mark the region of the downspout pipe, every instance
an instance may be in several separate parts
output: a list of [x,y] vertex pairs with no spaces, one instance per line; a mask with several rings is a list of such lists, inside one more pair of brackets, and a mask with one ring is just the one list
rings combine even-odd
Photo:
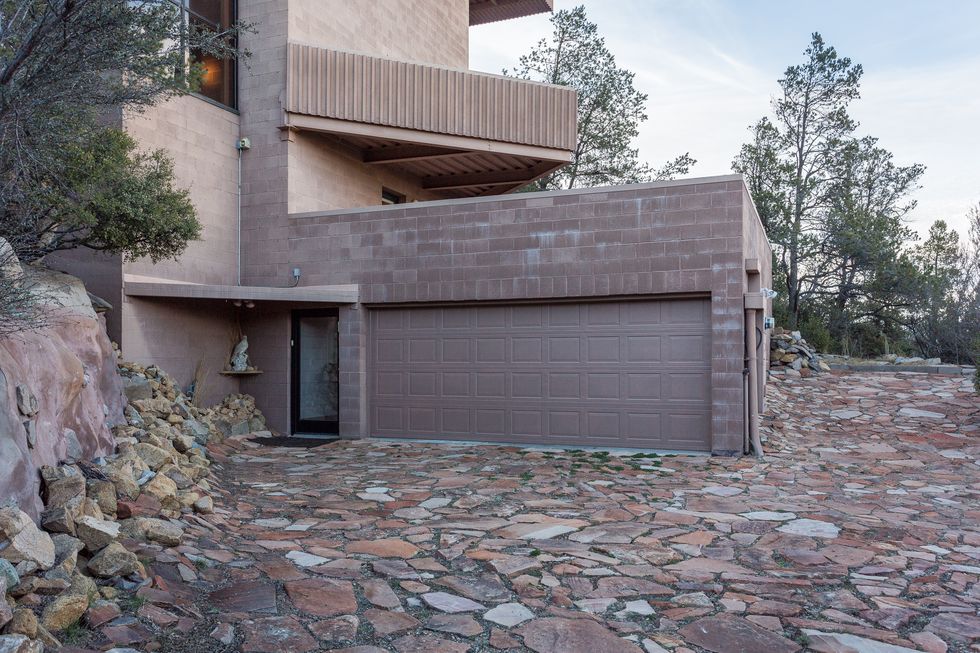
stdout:
[[748,429],[751,446],[756,456],[761,459],[764,454],[761,442],[759,427],[759,386],[757,358],[757,350],[758,346],[756,322],[756,309],[748,308],[745,311],[745,334],[747,354],[748,380]]

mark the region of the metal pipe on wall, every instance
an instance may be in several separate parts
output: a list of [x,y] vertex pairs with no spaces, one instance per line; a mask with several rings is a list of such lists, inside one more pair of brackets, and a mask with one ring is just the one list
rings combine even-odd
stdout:
[[757,356],[758,343],[756,333],[756,309],[745,309],[745,335],[748,360],[748,413],[749,417],[748,430],[751,445],[757,457],[764,457],[759,429],[759,403],[758,399],[759,387]]

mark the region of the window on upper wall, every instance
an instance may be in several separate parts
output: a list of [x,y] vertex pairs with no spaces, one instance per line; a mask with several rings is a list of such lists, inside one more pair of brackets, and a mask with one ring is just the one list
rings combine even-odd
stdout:
[[396,192],[386,188],[382,188],[382,205],[388,205],[405,203],[406,199],[405,195]]
[[[192,49],[188,54],[190,63],[203,67],[198,94],[231,108],[237,108],[237,68],[235,59],[231,57],[219,58],[209,54]],[[192,30],[209,30],[219,32],[232,26],[236,21],[237,0],[177,0],[183,10],[185,23]]]

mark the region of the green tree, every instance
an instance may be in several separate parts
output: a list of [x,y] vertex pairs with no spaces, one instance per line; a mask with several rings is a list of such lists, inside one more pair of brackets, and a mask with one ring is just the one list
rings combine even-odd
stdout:
[[866,137],[843,146],[829,195],[830,202],[821,236],[821,258],[802,275],[802,296],[813,296],[828,300],[830,335],[839,342],[847,341],[850,325],[869,319],[877,321],[886,330],[896,311],[910,305],[911,262],[904,251],[907,243],[915,240],[915,234],[903,220],[916,203],[908,197],[925,171],[922,165],[896,166],[891,153],[877,146],[877,139]]
[[938,357],[949,362],[976,362],[974,344],[980,336],[980,213],[975,209],[969,214],[971,225],[967,243],[961,243],[958,233],[941,220],[937,220],[930,228],[928,237],[913,253],[920,280],[915,310],[909,312],[907,325],[920,352],[927,357]]
[[816,33],[805,53],[805,63],[788,67],[780,82],[781,94],[772,100],[773,119],[764,118],[751,128],[753,139],[743,147],[733,162],[733,169],[747,177],[750,188],[759,195],[757,205],[775,250],[777,277],[784,286],[786,307],[792,328],[797,327],[806,299],[806,286],[815,282],[812,277],[821,271],[807,268],[811,261],[822,260],[822,251],[826,246],[823,236],[827,210],[831,207],[842,156],[852,139],[856,124],[847,113],[848,104],[858,97],[862,67],[841,56]]
[[188,55],[234,56],[236,29],[216,32],[186,24],[176,3],[165,0],[0,0],[0,236],[7,237],[20,257],[32,261],[60,248],[90,246],[134,256],[166,257],[178,254],[187,240],[199,232],[192,205],[173,186],[172,168],[161,153],[137,153],[131,141],[105,127],[124,112],[138,112],[167,98],[196,89],[202,70]]
[[577,90],[578,112],[578,138],[572,161],[569,165],[531,184],[527,190],[544,190],[635,183],[658,179],[667,179],[686,174],[695,162],[688,154],[682,155],[656,169],[641,161],[638,150],[633,144],[639,132],[639,125],[647,119],[645,108],[648,96],[634,87],[635,74],[618,66],[614,57],[599,34],[597,25],[589,20],[582,5],[572,9],[555,12],[551,19],[553,32],[550,38],[543,39],[527,54],[521,57],[516,70],[503,72],[519,78],[572,87]]

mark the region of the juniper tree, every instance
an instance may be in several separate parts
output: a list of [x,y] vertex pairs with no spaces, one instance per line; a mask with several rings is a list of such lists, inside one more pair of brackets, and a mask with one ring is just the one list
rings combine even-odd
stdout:
[[[119,130],[123,112],[138,113],[159,102],[197,89],[203,68],[189,55],[223,57],[236,56],[236,26],[216,31],[188,23],[177,0],[0,0],[0,233],[21,260],[32,261],[60,248],[89,247],[132,257],[147,256],[155,260],[180,254],[189,239],[198,237],[200,226],[186,192],[175,187],[172,164],[163,152],[140,152],[134,141]],[[0,321],[30,323],[23,311],[6,310],[8,302],[0,306]],[[14,280],[0,274],[0,297],[22,294]]]

